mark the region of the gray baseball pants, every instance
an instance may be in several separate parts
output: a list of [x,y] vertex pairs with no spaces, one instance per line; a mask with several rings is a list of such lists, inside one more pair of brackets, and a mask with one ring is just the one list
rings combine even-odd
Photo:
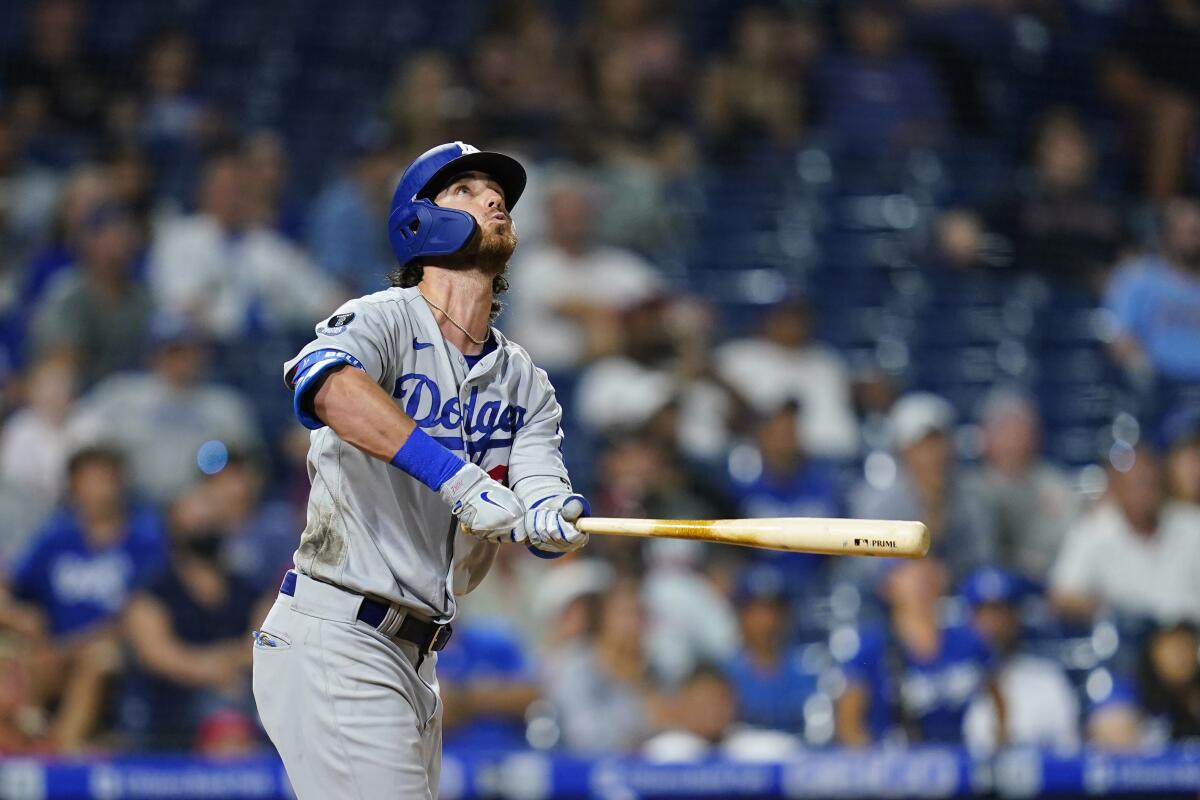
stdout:
[[356,618],[361,597],[299,574],[294,598],[281,593],[260,627],[253,653],[253,690],[262,724],[279,752],[298,800],[315,800],[328,798],[436,800],[441,765],[441,706],[435,672],[436,654],[421,658],[416,644],[387,637]]

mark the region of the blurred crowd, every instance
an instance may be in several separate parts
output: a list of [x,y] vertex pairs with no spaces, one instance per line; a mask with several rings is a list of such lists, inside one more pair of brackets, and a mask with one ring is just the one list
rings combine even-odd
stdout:
[[[920,562],[788,555],[682,542],[595,538],[581,554],[549,563],[505,547],[486,582],[463,600],[453,639],[439,658],[447,746],[637,753],[657,761],[779,758],[805,747],[958,742],[983,755],[1009,745],[1133,749],[1200,737],[1200,152],[1196,146],[1200,0],[974,0],[462,2],[464,14],[426,31],[422,3],[361,3],[281,20],[270,3],[37,0],[0,4],[0,442],[0,754],[186,750],[219,756],[266,748],[249,695],[250,633],[273,598],[305,523],[307,432],[293,420],[280,368],[343,299],[386,287],[388,202],[400,169],[428,146],[455,139],[517,153],[531,169],[501,326],[549,372],[565,408],[567,466],[598,515],[643,517],[838,516],[925,521],[934,545]],[[1078,447],[1048,447],[1049,426]]]

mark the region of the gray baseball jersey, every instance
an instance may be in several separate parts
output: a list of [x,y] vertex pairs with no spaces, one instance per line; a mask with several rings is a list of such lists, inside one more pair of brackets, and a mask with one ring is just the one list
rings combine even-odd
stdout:
[[[526,351],[492,328],[497,347],[472,367],[457,349],[445,341],[428,305],[416,288],[392,288],[345,303],[334,315],[316,326],[316,338],[285,364],[284,375],[290,387],[294,368],[307,354],[328,349],[349,353],[428,435],[510,487],[532,476],[553,476],[570,483],[561,455],[560,408],[545,372],[535,367]],[[452,566],[460,531],[441,497],[416,479],[348,444],[326,426],[312,432],[307,464],[311,485],[306,526],[293,560],[300,573],[410,608],[439,621],[450,620],[455,610]]]

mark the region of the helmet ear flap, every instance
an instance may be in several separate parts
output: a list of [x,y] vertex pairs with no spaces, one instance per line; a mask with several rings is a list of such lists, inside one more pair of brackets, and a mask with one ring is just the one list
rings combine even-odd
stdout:
[[474,235],[477,227],[475,219],[467,212],[440,207],[426,199],[415,199],[408,205],[397,207],[389,220],[389,238],[398,261],[402,266],[421,256],[441,256],[453,254],[464,247]]

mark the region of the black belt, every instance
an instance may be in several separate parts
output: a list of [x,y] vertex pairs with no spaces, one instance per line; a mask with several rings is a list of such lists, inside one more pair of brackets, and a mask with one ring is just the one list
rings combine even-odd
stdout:
[[[422,620],[406,612],[397,630],[390,635],[416,644],[422,653],[441,651],[450,640],[453,630],[451,625]],[[363,596],[357,615],[357,619],[382,632],[382,628],[391,606]],[[297,583],[297,573],[289,570],[284,578],[279,591],[283,594],[294,597]]]

